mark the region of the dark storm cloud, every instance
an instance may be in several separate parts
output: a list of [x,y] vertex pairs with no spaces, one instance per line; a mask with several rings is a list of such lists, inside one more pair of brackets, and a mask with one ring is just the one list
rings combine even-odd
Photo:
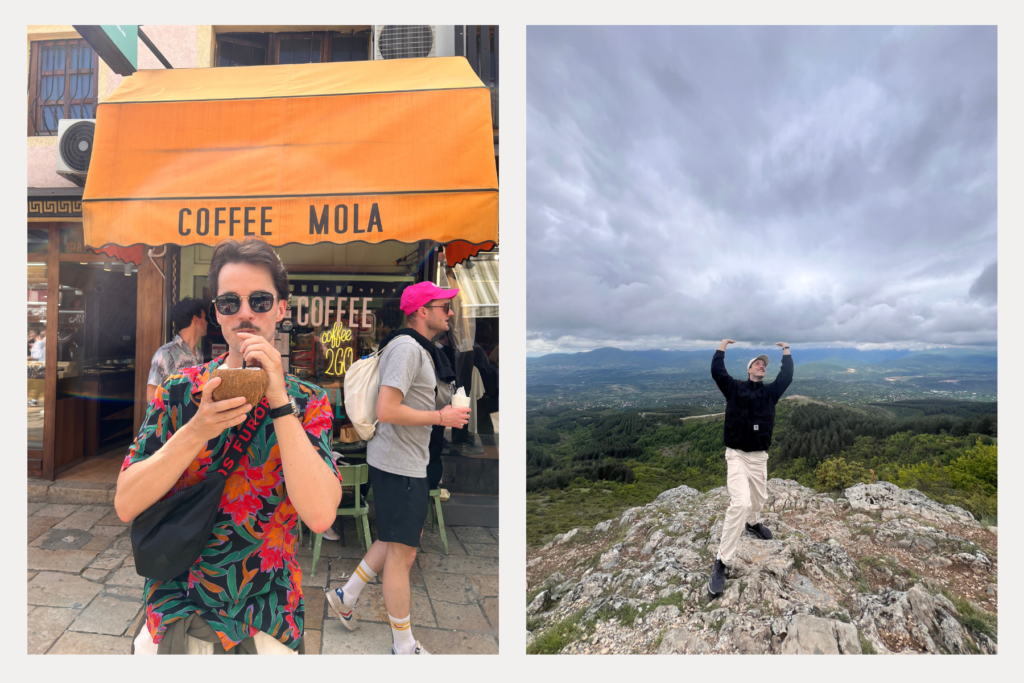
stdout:
[[996,32],[988,28],[608,28],[531,27],[528,31],[528,315],[530,353],[610,344],[625,347],[681,347],[727,337],[744,340],[897,345],[995,343],[996,173]]

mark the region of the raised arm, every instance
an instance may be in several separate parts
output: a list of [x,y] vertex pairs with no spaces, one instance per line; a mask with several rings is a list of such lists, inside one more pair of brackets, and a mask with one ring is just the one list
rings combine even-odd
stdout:
[[794,370],[794,365],[788,343],[783,342],[779,342],[775,344],[783,348],[783,352],[782,365],[780,371],[772,385],[772,391],[774,392],[776,401],[780,399],[793,380]]
[[730,339],[723,339],[712,359],[711,372],[713,378],[723,395],[728,399],[733,382],[725,367],[725,351],[728,345],[736,342]]

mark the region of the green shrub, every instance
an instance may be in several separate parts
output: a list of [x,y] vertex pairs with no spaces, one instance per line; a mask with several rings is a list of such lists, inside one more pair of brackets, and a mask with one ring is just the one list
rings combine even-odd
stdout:
[[842,457],[825,460],[815,468],[815,488],[821,492],[838,491],[843,490],[858,483],[870,483],[870,473],[861,462],[848,462]]

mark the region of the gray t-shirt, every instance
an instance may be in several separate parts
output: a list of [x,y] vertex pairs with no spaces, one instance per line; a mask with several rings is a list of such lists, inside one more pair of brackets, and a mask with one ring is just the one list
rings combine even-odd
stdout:
[[[404,395],[402,404],[418,410],[435,410],[436,379],[431,359],[425,350],[411,337],[402,335],[389,342],[380,359],[379,369],[380,385],[398,388]],[[430,426],[401,426],[378,421],[375,436],[367,443],[367,463],[379,469],[393,474],[425,479],[429,456]]]

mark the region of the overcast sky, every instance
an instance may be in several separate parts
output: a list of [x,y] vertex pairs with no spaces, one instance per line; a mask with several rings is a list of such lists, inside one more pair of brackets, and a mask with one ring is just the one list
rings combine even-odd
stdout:
[[933,345],[996,345],[996,107],[996,32],[995,28],[579,27],[528,27],[528,355],[611,346],[634,349],[707,347],[725,337],[751,342],[911,348]]

